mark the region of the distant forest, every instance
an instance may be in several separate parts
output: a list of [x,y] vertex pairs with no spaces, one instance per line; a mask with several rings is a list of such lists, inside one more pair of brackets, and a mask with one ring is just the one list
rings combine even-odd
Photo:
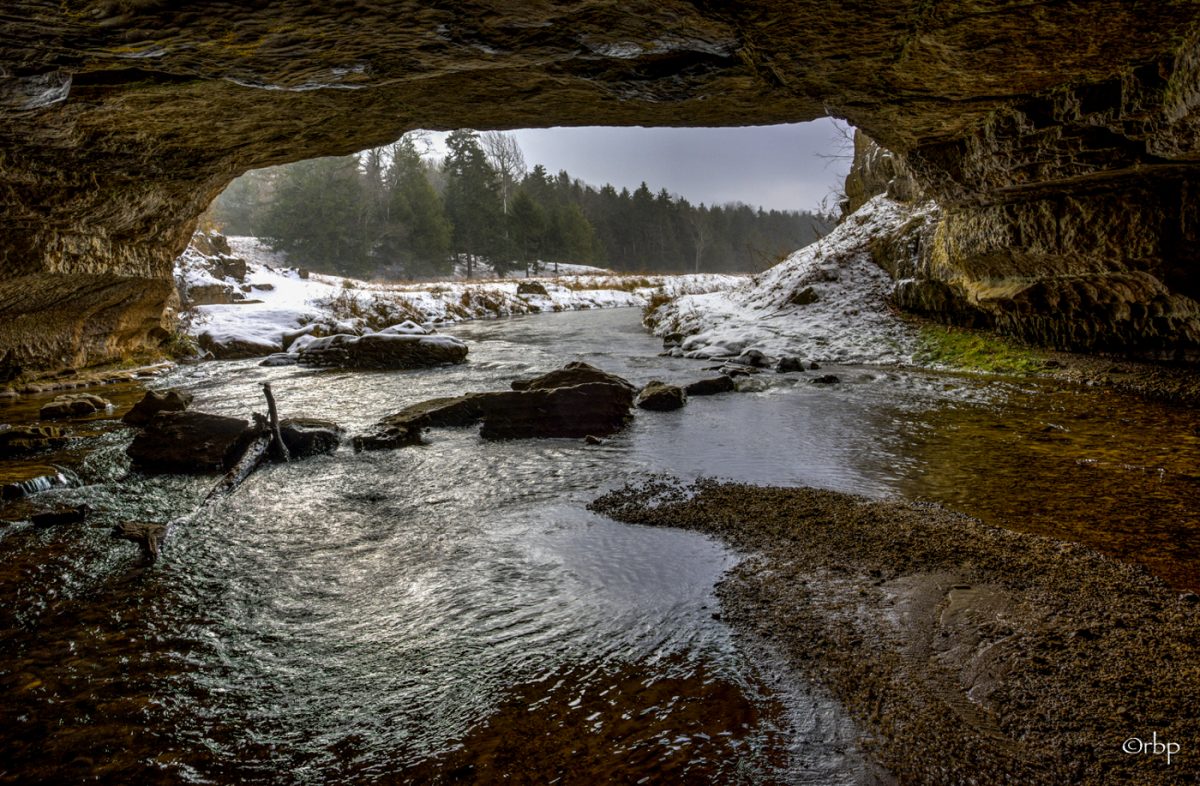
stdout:
[[513,134],[459,130],[448,135],[446,159],[439,161],[422,156],[420,133],[407,135],[394,144],[345,157],[321,158],[250,172],[232,182],[211,206],[208,217],[228,234],[258,236],[313,270],[363,278],[380,277],[416,279],[445,276],[457,265],[469,275],[539,272],[562,262],[597,265],[625,272],[718,272],[759,271],[825,234],[833,226],[829,217],[814,213],[756,209],[744,204],[696,205],[663,189],[655,193],[644,182],[634,191],[588,185],[562,171],[551,177],[540,164],[528,169]]

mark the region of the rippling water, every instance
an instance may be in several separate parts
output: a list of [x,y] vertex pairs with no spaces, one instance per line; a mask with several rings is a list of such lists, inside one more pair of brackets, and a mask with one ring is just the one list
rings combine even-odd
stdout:
[[[869,780],[850,724],[819,690],[782,678],[760,653],[745,652],[718,618],[712,585],[737,558],[721,545],[695,534],[622,525],[591,515],[584,506],[602,491],[649,472],[825,487],[871,495],[931,499],[1008,526],[1077,539],[1148,566],[1183,587],[1200,585],[1196,572],[1200,442],[1191,413],[1094,391],[922,372],[834,367],[842,385],[810,386],[801,375],[764,375],[750,383],[754,391],[693,400],[679,413],[640,413],[632,427],[598,447],[571,440],[484,443],[470,430],[436,430],[429,446],[355,455],[349,451],[258,471],[239,491],[172,535],[163,559],[152,570],[139,569],[132,545],[108,539],[106,526],[125,519],[166,520],[189,510],[204,494],[212,478],[145,478],[127,474],[128,430],[96,419],[81,425],[89,436],[48,459],[77,471],[82,486],[39,494],[33,505],[86,502],[99,511],[91,526],[35,530],[21,523],[0,527],[0,782],[84,781],[173,783],[489,782],[508,772],[515,782],[722,782],[851,783]],[[697,362],[662,357],[632,311],[596,311],[467,324],[450,331],[471,343],[471,362],[459,367],[402,373],[319,372],[233,361],[180,368],[160,383],[192,389],[199,410],[244,416],[262,407],[258,382],[271,380],[285,415],[333,418],[352,432],[412,402],[470,390],[503,389],[514,378],[580,358],[641,384],[653,378],[687,382],[704,374]],[[27,420],[35,401],[0,410],[0,420]],[[136,399],[137,390],[113,389],[121,407]]]

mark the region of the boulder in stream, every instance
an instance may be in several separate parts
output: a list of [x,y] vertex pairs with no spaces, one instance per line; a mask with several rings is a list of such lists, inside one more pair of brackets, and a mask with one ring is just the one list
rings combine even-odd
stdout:
[[86,503],[74,506],[61,506],[49,511],[41,512],[31,515],[30,520],[34,527],[47,527],[83,523],[93,511]]
[[549,389],[591,383],[611,384],[623,387],[631,392],[636,392],[636,387],[623,378],[606,372],[585,362],[575,361],[567,364],[562,368],[528,379],[514,380],[511,384],[512,390]]
[[801,372],[805,371],[805,363],[800,357],[786,356],[780,358],[776,366],[777,373],[788,373]]
[[112,408],[112,402],[97,395],[85,394],[66,394],[57,397],[52,401],[42,406],[39,412],[39,419],[61,419],[75,417],[82,417]]
[[384,369],[412,369],[464,362],[468,351],[466,343],[448,336],[382,332],[360,336],[339,334],[313,340],[299,351],[300,365],[348,368]]
[[673,411],[681,408],[686,404],[687,396],[683,388],[656,380],[648,383],[637,396],[635,403],[639,408],[652,411]]
[[199,473],[224,471],[233,466],[254,436],[255,431],[247,420],[198,412],[184,411],[157,414],[126,450],[138,470],[155,473]]
[[159,412],[178,412],[185,411],[191,404],[194,398],[191,393],[173,388],[159,391],[147,391],[146,395],[127,412],[122,419],[123,424],[137,426],[144,426],[152,420]]
[[337,424],[329,421],[309,418],[286,418],[280,421],[280,434],[291,458],[301,458],[335,452],[339,446],[344,432]]
[[736,391],[736,383],[732,377],[723,374],[716,377],[696,381],[684,387],[684,391],[687,396],[704,396]]
[[579,438],[608,435],[622,429],[629,419],[636,388],[627,381],[584,363],[577,362],[532,379],[513,381],[515,390],[468,394],[461,396],[433,399],[410,406],[380,421],[370,431],[354,438],[355,450],[388,449],[421,443],[421,430],[432,427],[463,427],[481,423],[480,435],[486,439],[557,438]]

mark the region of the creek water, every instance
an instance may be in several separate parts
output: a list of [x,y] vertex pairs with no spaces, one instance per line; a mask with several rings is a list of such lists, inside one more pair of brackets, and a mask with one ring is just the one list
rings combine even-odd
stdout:
[[[279,783],[531,782],[860,783],[878,779],[858,749],[856,728],[818,688],[789,677],[722,623],[712,587],[739,556],[699,534],[622,525],[588,513],[585,505],[606,489],[658,472],[935,501],[1000,525],[1085,542],[1122,559],[1137,561],[1179,587],[1200,587],[1200,436],[1192,413],[1112,393],[1051,383],[869,367],[830,367],[840,385],[810,385],[811,374],[759,374],[741,392],[693,400],[678,413],[639,413],[631,427],[598,446],[572,440],[483,442],[472,429],[434,431],[427,446],[361,454],[349,451],[259,470],[232,496],[173,533],[160,563],[143,569],[132,545],[108,538],[108,527],[121,520],[166,521],[193,508],[213,479],[131,474],[123,452],[133,432],[101,417],[73,423],[81,439],[37,463],[67,468],[78,483],[0,509],[2,519],[33,507],[86,502],[96,510],[88,525],[37,529],[19,520],[0,529],[0,782]],[[472,344],[466,365],[413,372],[334,372],[226,361],[181,367],[152,384],[191,389],[197,410],[243,416],[263,408],[259,383],[271,380],[284,415],[335,419],[351,433],[413,402],[467,391],[503,389],[514,379],[581,359],[640,384],[654,378],[684,383],[707,375],[699,362],[661,357],[633,311],[612,309],[463,324],[446,330]],[[39,400],[0,407],[2,422],[31,422]],[[110,389],[119,415],[140,393],[128,387]]]

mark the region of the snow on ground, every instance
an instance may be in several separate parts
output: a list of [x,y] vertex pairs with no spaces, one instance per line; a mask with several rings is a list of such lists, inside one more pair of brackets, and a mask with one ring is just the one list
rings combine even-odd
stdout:
[[682,333],[685,337],[678,351],[685,357],[708,358],[738,355],[751,348],[773,357],[791,356],[809,360],[842,363],[910,363],[916,346],[916,331],[891,311],[887,298],[894,284],[888,274],[872,261],[868,246],[870,238],[896,230],[914,215],[912,210],[880,195],[863,206],[824,238],[796,252],[775,267],[729,290],[681,297],[655,310],[656,334]]
[[[564,277],[545,276],[479,281],[456,280],[419,283],[373,283],[289,269],[285,256],[272,251],[255,238],[229,237],[232,256],[247,261],[245,280],[218,277],[222,258],[205,256],[191,246],[177,261],[176,275],[189,286],[221,284],[231,287],[243,301],[191,307],[185,330],[218,353],[230,348],[241,354],[266,354],[282,351],[283,335],[313,324],[318,335],[369,333],[410,320],[427,328],[469,319],[606,307],[645,307],[651,298],[726,290],[745,280],[739,276],[708,274],[672,276],[626,276],[576,272]],[[298,341],[288,349],[295,352],[306,342]],[[545,293],[529,291],[540,286]]]

